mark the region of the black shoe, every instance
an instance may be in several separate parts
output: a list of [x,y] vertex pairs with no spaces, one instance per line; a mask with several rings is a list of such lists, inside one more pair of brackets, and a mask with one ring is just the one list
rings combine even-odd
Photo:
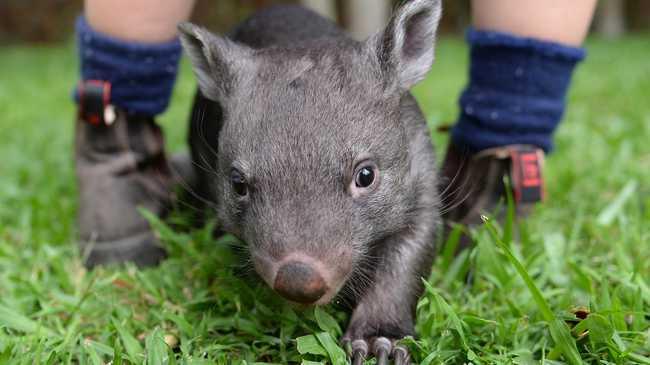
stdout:
[[[507,194],[505,178],[509,179],[510,192],[515,202],[515,218],[522,218],[529,214],[534,204],[544,200],[544,182],[543,177],[544,151],[532,145],[511,145],[483,150],[475,154],[464,153],[451,142],[442,167],[441,195],[444,207],[445,238],[454,224],[462,224],[468,227],[472,227],[482,223],[481,215],[491,215],[503,221],[505,215]],[[466,235],[461,235],[460,248],[467,248],[471,243],[471,239]]]
[[115,263],[130,261],[140,266],[149,266],[158,264],[166,255],[146,220],[138,209],[146,209],[159,216],[163,216],[173,198],[173,182],[172,173],[165,154],[163,134],[152,118],[128,114],[107,104],[105,83],[92,81],[83,83],[80,95],[80,111],[76,123],[75,156],[79,197],[78,224],[82,254],[87,255],[86,265],[92,267],[98,264]]

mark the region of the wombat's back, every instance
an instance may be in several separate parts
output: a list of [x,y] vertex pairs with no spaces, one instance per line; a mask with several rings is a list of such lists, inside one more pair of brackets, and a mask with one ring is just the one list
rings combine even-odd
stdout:
[[312,39],[324,37],[351,40],[344,31],[339,28],[335,23],[304,7],[296,5],[283,5],[270,7],[257,12],[234,28],[230,33],[230,38],[254,48],[263,48],[273,46],[291,46],[297,43],[303,43]]

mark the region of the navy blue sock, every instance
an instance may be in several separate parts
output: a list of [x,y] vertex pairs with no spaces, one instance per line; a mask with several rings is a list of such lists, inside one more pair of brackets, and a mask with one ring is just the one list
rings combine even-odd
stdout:
[[459,119],[452,131],[452,140],[459,147],[474,152],[488,148],[514,144],[529,144],[537,146],[548,152],[552,149],[552,135],[564,112],[566,94],[574,68],[585,56],[585,50],[556,43],[491,31],[480,31],[469,29],[467,36],[467,40],[471,47],[471,61],[469,82],[459,101],[461,112]]
[[[123,41],[98,32],[92,29],[82,16],[77,19],[76,30],[81,68],[81,76],[83,80],[102,80],[111,82],[111,103],[131,113],[152,116],[162,113],[167,107],[176,77],[178,65],[181,54],[181,47],[178,39],[164,43],[152,44]],[[75,97],[78,101],[78,96],[76,92]]]

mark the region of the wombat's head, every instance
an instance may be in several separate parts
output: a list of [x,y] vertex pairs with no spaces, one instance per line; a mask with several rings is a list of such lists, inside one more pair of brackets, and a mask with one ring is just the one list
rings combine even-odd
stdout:
[[252,262],[260,276],[281,295],[295,302],[321,304],[331,300],[355,271],[371,257],[374,245],[390,235],[407,229],[416,204],[416,186],[406,127],[400,117],[400,98],[428,72],[434,58],[434,38],[440,14],[440,0],[412,0],[396,12],[385,30],[361,43],[345,39],[331,40],[322,39],[289,47],[278,47],[255,50],[214,35],[199,27],[189,24],[181,24],[182,42],[192,61],[202,95],[220,104],[223,117],[221,121],[207,120],[203,123],[221,123],[215,155],[205,157],[215,169],[210,184],[217,203],[218,217],[225,228],[247,242]]

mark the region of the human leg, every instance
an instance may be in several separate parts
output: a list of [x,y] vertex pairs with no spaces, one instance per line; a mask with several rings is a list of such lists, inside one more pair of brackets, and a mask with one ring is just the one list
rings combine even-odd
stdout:
[[596,0],[563,1],[507,0],[476,0],[472,2],[473,27],[466,36],[471,47],[469,82],[459,101],[461,111],[457,122],[452,131],[452,138],[443,167],[444,191],[443,198],[448,208],[446,221],[474,224],[480,223],[480,215],[490,213],[506,193],[503,177],[510,176],[519,214],[525,213],[532,203],[541,200],[544,192],[542,170],[543,154],[552,149],[552,135],[564,112],[566,94],[575,65],[584,57],[584,51],[579,47],[587,32]]
[[577,47],[581,45],[588,31],[596,4],[596,0],[578,0],[574,1],[554,0],[546,1],[526,0],[516,1],[510,0],[473,0],[472,5],[472,24],[475,29],[508,33],[522,37],[533,38]]
[[162,7],[160,0],[85,0],[84,7],[84,14],[91,27],[98,32],[125,41],[147,43],[161,43],[171,41],[177,37],[177,24],[184,21],[188,20],[194,4],[194,0],[165,0]]
[[81,80],[75,94],[80,107],[76,127],[75,156],[79,196],[78,223],[82,251],[87,257],[86,264],[90,266],[103,263],[129,261],[142,265],[154,264],[164,257],[164,252],[138,209],[143,208],[161,215],[171,200],[172,176],[165,153],[162,132],[152,119],[166,108],[171,94],[181,53],[180,45],[176,37],[176,24],[188,17],[193,4],[192,0],[168,0],[163,8],[157,0],[128,1],[122,0],[86,0],[84,16],[79,18],[76,25],[81,71]]

